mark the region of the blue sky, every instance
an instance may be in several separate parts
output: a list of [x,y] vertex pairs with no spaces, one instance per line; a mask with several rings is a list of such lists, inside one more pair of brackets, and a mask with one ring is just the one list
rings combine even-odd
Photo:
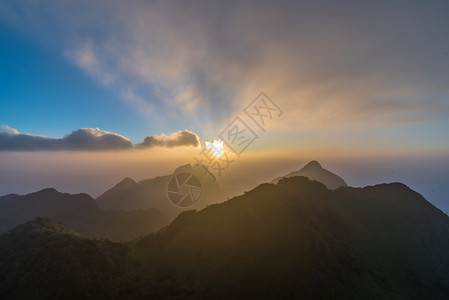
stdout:
[[2,39],[0,46],[0,83],[0,94],[1,104],[0,117],[2,124],[15,128],[21,132],[54,137],[60,137],[79,128],[105,128],[139,141],[152,131],[145,119],[136,109],[126,103],[112,90],[108,89],[89,78],[83,71],[73,66],[62,54],[59,49],[54,49],[6,26],[1,23],[0,32]]

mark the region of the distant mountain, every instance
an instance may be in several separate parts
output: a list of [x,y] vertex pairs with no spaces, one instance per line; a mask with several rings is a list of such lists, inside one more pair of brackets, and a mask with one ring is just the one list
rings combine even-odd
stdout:
[[126,178],[104,193],[95,200],[101,208],[108,210],[131,210],[161,206],[162,202],[169,204],[166,198],[166,193],[165,188],[171,175],[166,176],[159,176],[151,179],[147,179],[137,183],[132,178]]
[[201,200],[193,209],[201,209],[208,205],[224,201],[224,197],[217,182],[212,181],[210,177],[205,175],[203,169],[198,167],[188,165],[177,168],[173,174],[165,176],[160,176],[150,179],[141,180],[137,183],[132,179],[126,178],[104,193],[95,200],[100,207],[106,210],[131,210],[151,208],[156,208],[173,220],[183,210],[176,207],[168,200],[167,193],[167,188],[169,180],[176,174],[183,172],[194,174],[201,182],[202,190]]
[[[341,187],[336,190],[329,190],[321,183],[302,177],[282,178],[278,184],[263,184],[245,194],[220,204],[212,205],[200,211],[182,212],[168,227],[132,243],[96,245],[97,241],[86,242],[85,238],[67,234],[64,230],[51,224],[40,230],[39,220],[19,227],[8,234],[0,236],[0,298],[26,298],[30,295],[48,295],[53,298],[74,288],[79,292],[67,298],[120,298],[195,299],[449,299],[449,218],[420,195],[401,183],[384,184],[362,188]],[[97,293],[91,289],[93,285],[89,278],[99,285]],[[125,247],[123,251],[113,250],[115,246]]]
[[[132,209],[141,209],[144,205],[141,200],[142,200],[141,189],[137,183],[133,179],[129,178],[125,178],[120,182],[97,198],[96,201],[102,208],[110,210],[113,209],[124,209],[124,206],[127,210]],[[160,178],[162,177],[156,177],[155,181]]]
[[318,161],[312,161],[307,164],[301,169],[297,171],[292,172],[285,176],[276,179],[274,182],[278,182],[281,178],[285,178],[297,176],[303,176],[308,178],[311,180],[315,180],[322,183],[329,189],[333,190],[339,187],[343,186],[347,186],[346,182],[342,178],[335,174],[323,168]]
[[102,238],[107,238],[113,240],[131,240],[158,230],[169,223],[168,219],[159,211],[155,209],[149,209],[137,211],[105,211],[100,209],[97,205],[94,199],[87,194],[73,194],[61,193],[52,188],[48,188],[37,192],[21,196],[12,194],[0,197],[0,233],[4,232],[11,229],[19,224],[27,222],[37,217],[49,217],[54,220],[62,223],[69,228],[77,232],[91,237]]
[[25,195],[17,195],[13,194],[0,197],[0,232],[1,232],[11,229],[19,224],[30,221],[37,217],[52,216],[60,214],[68,211],[75,210],[81,211],[86,210],[92,210],[97,208],[95,201],[87,194],[73,194],[61,193],[52,188],[48,188]]

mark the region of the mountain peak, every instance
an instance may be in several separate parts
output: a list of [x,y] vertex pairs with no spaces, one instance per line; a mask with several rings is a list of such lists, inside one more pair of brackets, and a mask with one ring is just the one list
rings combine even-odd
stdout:
[[177,168],[176,169],[174,173],[187,172],[192,172],[192,166],[191,164],[188,164],[180,166]]
[[318,161],[314,160],[312,161],[311,161],[302,168],[304,169],[322,169],[322,167]]
[[54,193],[58,193],[58,192],[55,188],[49,187],[51,188],[45,188],[39,191],[41,192]]
[[29,194],[27,195],[32,195],[47,196],[61,194],[61,193],[54,188],[45,188],[41,190]]
[[127,177],[114,186],[114,189],[125,189],[134,186],[138,184],[131,178]]
[[[323,168],[319,162],[315,160],[308,162],[302,169],[292,172],[282,177],[286,177],[303,176],[309,178],[310,180],[314,180],[322,183],[329,189],[333,190],[339,187],[343,186],[347,186],[346,182],[342,178],[335,174]],[[278,178],[273,181],[278,182],[280,178]]]
[[128,177],[124,178],[118,185],[123,185],[136,184],[136,183],[132,178]]

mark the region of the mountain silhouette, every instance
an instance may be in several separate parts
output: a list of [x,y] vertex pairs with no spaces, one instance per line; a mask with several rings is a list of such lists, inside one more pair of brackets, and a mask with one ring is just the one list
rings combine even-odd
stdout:
[[279,184],[264,184],[244,195],[200,211],[183,213],[169,226],[159,233],[147,237],[138,242],[134,249],[137,256],[153,267],[173,266],[187,280],[198,283],[196,289],[202,296],[209,295],[221,298],[244,297],[261,298],[407,298],[444,298],[449,296],[449,218],[418,194],[402,184],[395,183],[363,188],[342,187],[334,191],[328,189],[322,184],[302,177],[280,179]]
[[335,174],[323,168],[319,162],[314,160],[305,165],[302,169],[292,172],[285,176],[280,177],[274,180],[274,182],[278,182],[282,178],[298,176],[303,176],[309,178],[310,180],[314,180],[318,181],[322,183],[329,189],[335,190],[339,187],[343,186],[347,186],[347,184],[342,178]]
[[95,240],[84,237],[69,230],[57,223],[45,218],[38,218],[31,222],[20,225],[6,234],[0,236],[0,298],[5,299],[77,299],[110,298],[117,293],[116,289],[128,280],[123,276],[130,265],[128,253],[130,248],[122,244],[111,242],[107,240]]
[[17,195],[13,194],[0,197],[0,232],[3,232],[14,227],[19,224],[32,220],[37,217],[58,215],[58,214],[73,210],[88,210],[97,208],[95,201],[87,194],[74,194],[60,193],[53,188],[48,188],[35,192],[25,195]]
[[168,218],[155,208],[136,211],[105,211],[99,208],[94,199],[87,194],[75,194],[61,193],[53,188],[49,188],[22,196],[13,194],[0,197],[0,233],[11,229],[19,224],[35,219],[37,217],[49,217],[54,220],[60,222],[69,228],[77,232],[91,237],[102,238],[107,238],[113,240],[130,240],[148,234],[161,228],[169,223]]
[[[68,284],[64,282],[59,286],[54,285],[54,278],[70,278],[67,270],[58,265],[75,265],[74,286],[84,294],[79,297],[114,297],[172,299],[180,298],[201,299],[362,299],[447,299],[449,295],[449,218],[417,193],[400,183],[384,184],[362,188],[341,187],[336,190],[329,190],[322,184],[304,177],[283,178],[276,184],[263,184],[243,195],[198,211],[182,212],[169,226],[136,241],[119,245],[126,248],[119,256],[114,250],[117,244],[95,246],[99,241],[89,240],[74,234],[69,235],[55,225],[50,224],[36,233],[34,222],[19,227],[0,238],[0,297],[24,298],[28,295],[52,295],[63,293]],[[92,283],[81,276],[85,272],[91,278],[104,279],[96,292],[92,291]],[[104,249],[100,252],[91,252],[93,247]],[[33,278],[39,278],[39,284],[31,284]],[[48,269],[41,263],[50,261]]]
[[202,168],[188,164],[177,168],[173,174],[165,176],[159,176],[154,178],[142,180],[136,183],[133,179],[126,178],[104,193],[95,200],[102,209],[109,210],[131,210],[151,208],[156,208],[165,214],[171,220],[184,210],[173,205],[169,200],[167,194],[168,184],[173,175],[183,172],[193,174],[200,180],[202,188],[202,193],[201,200],[197,205],[192,208],[196,209],[200,209],[208,205],[223,201],[224,197],[218,184],[205,175]]

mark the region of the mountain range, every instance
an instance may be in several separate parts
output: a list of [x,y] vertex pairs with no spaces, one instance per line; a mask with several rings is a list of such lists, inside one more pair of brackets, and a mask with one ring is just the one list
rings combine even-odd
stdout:
[[130,178],[126,178],[96,199],[85,193],[77,194],[62,193],[53,188],[49,188],[25,195],[10,194],[0,197],[0,234],[9,230],[20,224],[30,221],[38,217],[47,217],[62,224],[71,230],[89,237],[110,239],[114,241],[131,240],[158,230],[165,226],[179,214],[183,211],[168,201],[167,196],[167,189],[168,181],[176,174],[185,172],[194,174],[201,182],[202,190],[202,199],[192,208],[201,209],[207,205],[223,201],[223,196],[218,184],[205,177],[202,169],[191,165],[185,165],[176,169],[173,174],[157,177],[136,182]]
[[94,199],[87,194],[75,194],[61,193],[51,187],[37,192],[24,195],[18,195],[12,194],[0,197],[0,233],[5,232],[20,224],[34,219],[37,217],[48,217],[55,221],[61,222],[65,226],[79,233],[90,237],[111,239],[115,241],[126,240],[131,240],[158,230],[169,223],[168,218],[158,210],[153,208],[131,211],[107,211],[100,209]]
[[280,179],[277,183],[263,184],[248,192],[222,203],[210,205],[201,210],[183,212],[169,225],[159,231],[130,242],[120,243],[91,239],[70,231],[48,219],[39,219],[17,227],[0,238],[0,298],[50,298],[215,299],[362,299],[448,299],[449,292],[449,217],[431,204],[419,194],[400,183],[383,184],[362,188],[342,187],[332,190],[319,182],[298,176]]
[[208,205],[224,201],[223,194],[217,182],[213,182],[209,177],[205,175],[203,170],[199,167],[188,164],[177,168],[173,174],[143,180],[136,182],[130,178],[126,178],[104,193],[95,200],[101,208],[107,210],[133,210],[140,209],[155,208],[159,210],[171,220],[172,220],[182,211],[167,200],[167,189],[168,183],[174,174],[178,174],[183,172],[193,174],[201,181],[202,191],[201,201],[191,208],[201,209]]

